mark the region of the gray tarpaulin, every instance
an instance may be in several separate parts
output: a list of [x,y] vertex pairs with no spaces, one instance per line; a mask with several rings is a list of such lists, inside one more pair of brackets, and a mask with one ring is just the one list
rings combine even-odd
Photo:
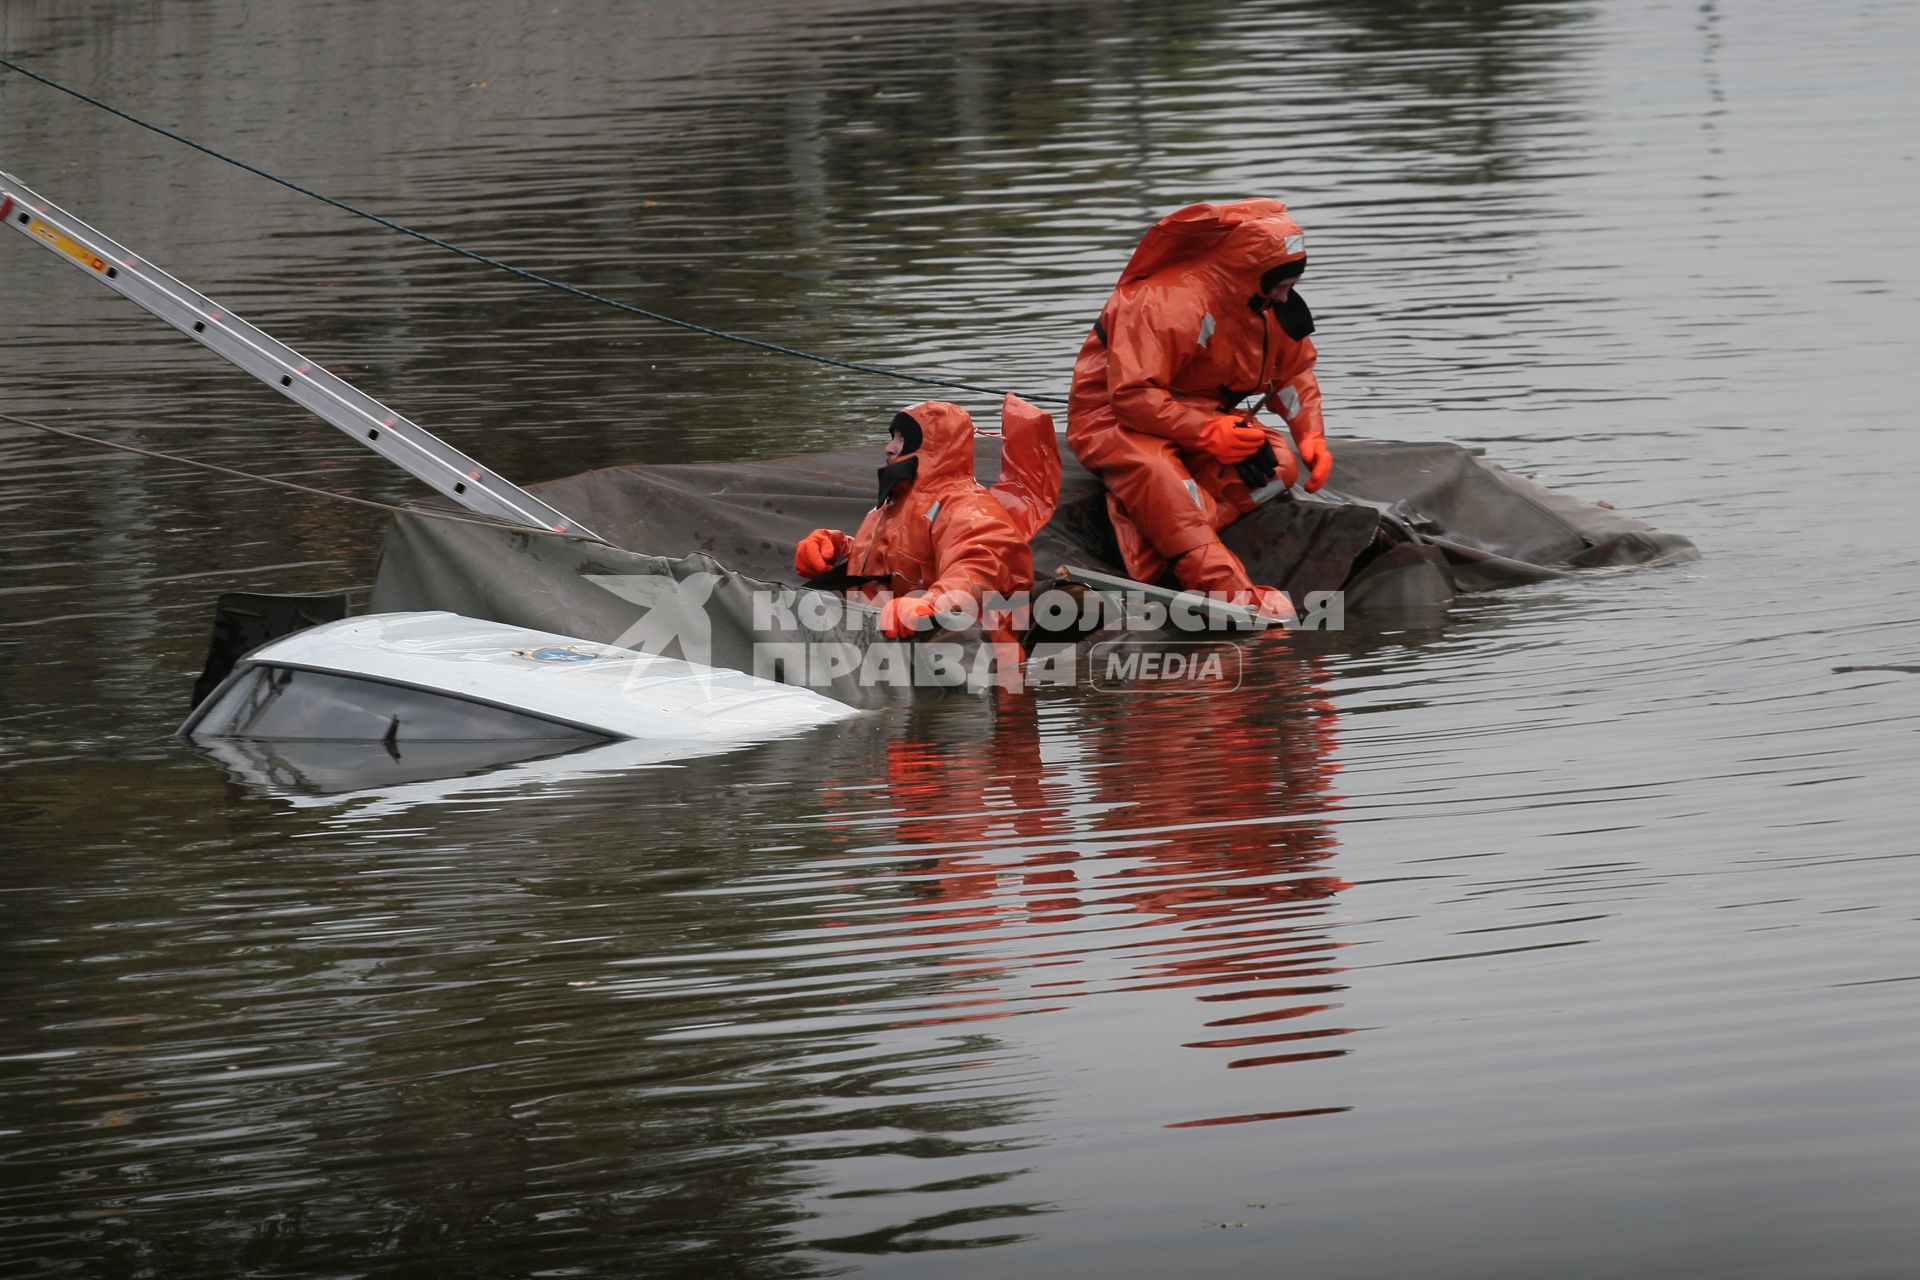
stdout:
[[[817,687],[859,705],[893,698],[845,663],[898,664],[912,649],[874,638],[870,611],[848,618],[829,597],[800,589],[791,559],[794,543],[815,527],[854,530],[873,503],[877,449],[869,447],[761,461],[614,467],[530,486],[541,498],[618,545],[606,546],[407,514],[394,517],[370,605],[376,611],[437,609],[705,661]],[[1688,540],[1529,482],[1455,445],[1335,440],[1336,484],[1319,496],[1297,494],[1268,503],[1230,528],[1225,539],[1246,560],[1255,581],[1279,584],[1295,594],[1345,588],[1348,610],[1444,602],[1456,590],[1486,590],[1556,576],[1584,567],[1691,559],[1697,554]],[[1034,540],[1036,574],[1043,578],[1067,564],[1120,575],[1099,483],[1069,458],[1057,514]],[[977,473],[989,484],[998,469],[998,443],[984,438],[977,445]]]

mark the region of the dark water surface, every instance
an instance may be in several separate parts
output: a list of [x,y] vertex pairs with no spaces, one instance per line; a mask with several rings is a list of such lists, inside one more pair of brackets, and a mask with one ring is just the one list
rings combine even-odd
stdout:
[[[1871,667],[1920,662],[1920,561],[1910,527],[1920,244],[1909,3],[1655,2],[960,4],[94,4],[18,1],[0,8],[5,56],[348,201],[637,304],[836,356],[1052,394],[1133,241],[1151,218],[1192,199],[1281,194],[1309,230],[1329,420],[1336,435],[1465,441],[1520,472],[1695,538],[1705,559],[1462,600],[1441,625],[1371,627],[1257,645],[1247,688],[1231,696],[1078,691],[936,703],[681,767],[320,799],[252,794],[171,740],[219,591],[365,588],[382,518],[0,426],[0,1274],[135,1276],[1197,1275],[1851,1277],[1914,1274],[1920,1189],[1920,676]],[[0,71],[0,166],[519,480],[623,462],[759,457],[857,443],[921,390],[671,331],[488,272],[232,169]],[[409,480],[29,244],[0,239],[0,411],[388,501],[417,494]]]

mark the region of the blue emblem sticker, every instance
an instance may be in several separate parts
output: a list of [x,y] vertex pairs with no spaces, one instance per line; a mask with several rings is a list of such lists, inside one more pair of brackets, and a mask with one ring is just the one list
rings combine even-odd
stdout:
[[531,650],[520,651],[520,655],[541,662],[580,662],[591,661],[601,656],[597,653],[584,651],[577,646],[554,646]]

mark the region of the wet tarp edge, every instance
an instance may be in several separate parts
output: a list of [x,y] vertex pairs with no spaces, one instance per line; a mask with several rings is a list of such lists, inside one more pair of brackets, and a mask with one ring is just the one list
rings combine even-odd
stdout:
[[[852,642],[864,654],[877,641],[866,615],[814,627],[791,563],[794,544],[814,527],[854,529],[870,507],[878,450],[868,447],[766,460],[611,467],[530,486],[540,497],[619,545],[607,546],[401,514],[390,525],[370,606],[375,611],[436,609],[687,657],[803,683],[860,706],[882,698],[854,673],[772,671],[785,646]],[[1335,440],[1336,480],[1323,494],[1277,499],[1238,521],[1225,534],[1258,580],[1274,581],[1294,592],[1338,588],[1376,532],[1382,509],[1440,550],[1450,590],[1479,591],[1541,580],[1593,565],[1666,562],[1696,557],[1692,543],[1613,510],[1547,489],[1452,443]],[[1067,457],[1059,507],[1034,540],[1036,570],[1042,577],[1068,563],[1117,574],[1103,492],[1096,479]],[[998,443],[984,438],[977,443],[977,474],[987,484],[998,471]]]

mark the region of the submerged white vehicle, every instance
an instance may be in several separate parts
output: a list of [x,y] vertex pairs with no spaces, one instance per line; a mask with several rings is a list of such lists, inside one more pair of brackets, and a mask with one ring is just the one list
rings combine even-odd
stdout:
[[623,739],[709,747],[749,743],[790,734],[857,714],[852,707],[815,692],[677,658],[438,612],[364,615],[326,623],[270,642],[243,657],[182,724],[180,736],[201,743],[219,739],[352,744],[396,758],[431,744],[550,744],[557,751]]

